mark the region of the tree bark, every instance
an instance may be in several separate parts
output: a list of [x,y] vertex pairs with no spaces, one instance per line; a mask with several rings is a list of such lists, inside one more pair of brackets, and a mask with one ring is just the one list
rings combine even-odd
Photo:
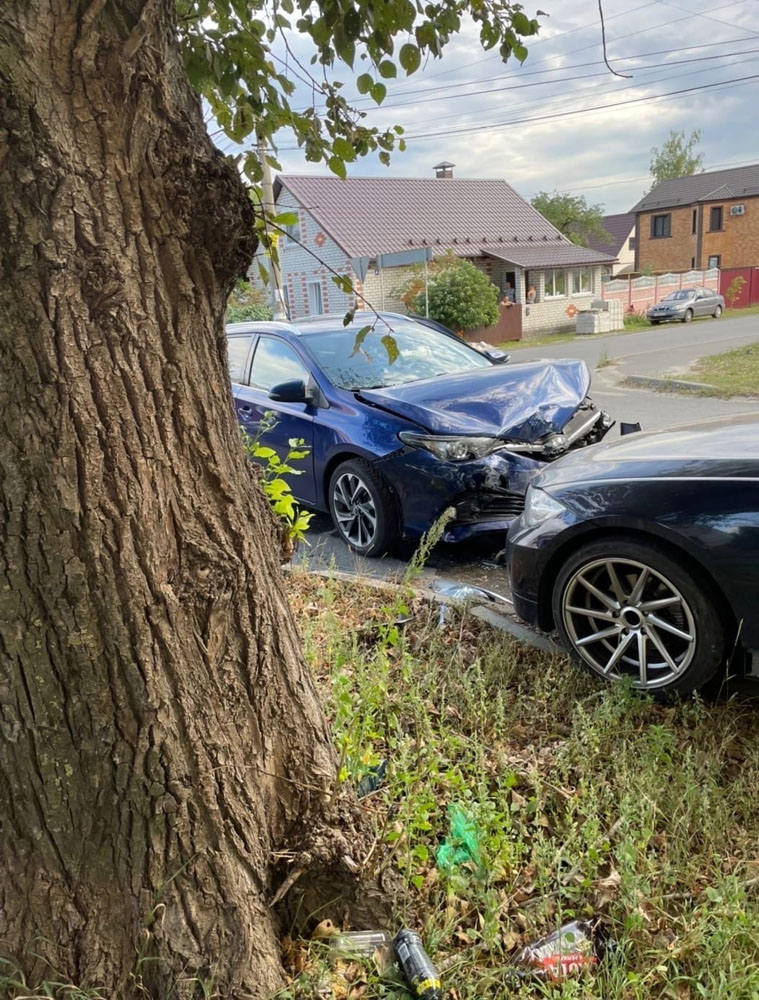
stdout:
[[[253,251],[251,206],[236,173],[212,148],[181,63],[170,0],[2,0],[0,33],[0,950],[33,982],[63,978],[122,998],[143,987],[154,997],[193,995],[200,979],[212,981],[222,997],[264,996],[283,982],[276,926],[269,903],[278,885],[277,856],[303,845],[323,822],[336,771],[330,739],[299,645],[278,569],[277,530],[241,450],[227,376],[223,313],[227,293]],[[340,836],[323,857],[326,867],[341,855]]]

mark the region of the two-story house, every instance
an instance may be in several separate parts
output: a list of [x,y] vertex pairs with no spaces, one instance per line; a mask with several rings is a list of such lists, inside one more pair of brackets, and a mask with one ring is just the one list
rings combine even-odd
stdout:
[[604,216],[602,220],[603,227],[609,238],[593,238],[589,239],[589,246],[593,249],[616,259],[615,263],[609,265],[608,274],[613,277],[628,274],[634,270],[635,260],[635,232],[636,216],[631,213],[624,213]]
[[[325,313],[341,313],[356,305],[368,304],[378,310],[406,311],[398,295],[413,262],[450,252],[474,262],[514,303],[501,311],[508,317],[511,332],[500,339],[517,339],[525,334],[573,329],[578,311],[589,307],[602,291],[602,270],[614,260],[602,252],[574,245],[502,180],[453,178],[453,164],[438,165],[435,178],[352,177],[281,175],[273,183],[277,212],[297,214],[297,220],[280,243],[279,256],[284,298],[290,319]],[[336,274],[349,277],[355,294],[348,294],[332,280]],[[257,282],[258,266],[251,267],[250,279]]]
[[636,215],[636,249],[635,270],[659,272],[717,268],[750,267],[759,265],[759,164],[717,171],[661,181],[634,206],[633,211]]

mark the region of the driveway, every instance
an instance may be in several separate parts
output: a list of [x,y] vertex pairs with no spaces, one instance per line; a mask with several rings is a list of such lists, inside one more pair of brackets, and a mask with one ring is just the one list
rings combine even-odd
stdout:
[[[742,318],[695,321],[690,324],[674,324],[557,345],[514,349],[511,363],[544,358],[579,357],[585,360],[591,370],[593,378],[591,393],[595,401],[618,421],[640,422],[644,429],[661,429],[701,419],[755,411],[756,404],[751,401],[693,397],[624,386],[619,382],[628,374],[661,375],[688,365],[700,357],[759,340],[759,314]],[[500,593],[509,592],[503,570],[485,565],[506,540],[494,538],[473,544],[439,545],[431,555],[424,572],[425,577],[455,578],[487,587]],[[327,515],[316,515],[308,535],[311,546],[300,551],[295,559],[317,569],[337,568],[344,571],[363,573],[385,579],[398,579],[403,573],[407,564],[397,559],[362,559],[351,553],[336,535]],[[613,359],[618,363],[594,370],[601,359]]]

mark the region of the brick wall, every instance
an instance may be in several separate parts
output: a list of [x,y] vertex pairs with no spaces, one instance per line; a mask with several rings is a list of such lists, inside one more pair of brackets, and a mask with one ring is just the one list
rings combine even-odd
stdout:
[[[309,315],[308,282],[318,281],[321,289],[323,313],[344,313],[354,305],[354,296],[348,296],[334,284],[330,270],[324,264],[328,265],[339,273],[350,275],[358,292],[362,288],[351,268],[350,262],[345,253],[321,228],[319,224],[309,212],[301,206],[286,189],[282,189],[277,204],[278,211],[297,210],[300,222],[300,240],[307,249],[296,244],[280,244],[279,255],[283,284],[286,289],[291,320]],[[269,287],[261,281],[255,261],[249,273],[252,282],[265,290],[269,295]]]
[[[652,212],[639,213],[637,226],[638,250],[636,270],[677,271],[707,267],[710,255],[720,256],[719,267],[751,266],[759,264],[759,197],[750,197],[703,203],[679,208],[663,209]],[[652,215],[671,214],[671,237],[651,237]],[[711,208],[722,206],[722,231],[710,232]],[[745,205],[745,215],[730,216],[730,208],[735,205]],[[694,211],[696,215],[696,233],[692,232]]]
[[[703,246],[701,266],[706,267],[710,256],[717,255],[721,258],[719,264],[720,268],[759,265],[759,198],[754,197],[704,204],[703,223]],[[722,205],[723,230],[719,232],[709,232],[710,210],[712,204]],[[730,208],[735,205],[745,205],[745,215],[730,216]]]
[[[697,251],[698,235],[692,232],[693,207],[688,207],[665,209],[638,214],[636,227],[637,247],[637,259],[636,270],[641,271],[649,268],[655,271],[681,271],[691,269],[691,261],[698,256]],[[671,235],[667,237],[651,237],[652,216],[668,214],[671,218]]]
[[536,303],[528,307],[524,307],[522,328],[524,339],[565,332],[574,332],[576,325],[576,315],[567,315],[567,309],[574,305],[577,310],[589,309],[593,300],[601,297],[603,267],[598,265],[590,268],[591,291],[586,294],[576,295],[567,294],[561,297],[546,299],[545,294],[545,276],[543,271],[530,271],[530,280],[535,286],[537,297]]

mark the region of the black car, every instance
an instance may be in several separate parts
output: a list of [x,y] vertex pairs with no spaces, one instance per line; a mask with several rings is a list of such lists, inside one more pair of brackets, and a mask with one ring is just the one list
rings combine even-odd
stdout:
[[631,677],[634,686],[648,691],[688,693],[699,688],[731,660],[737,646],[750,674],[759,674],[759,415],[747,415],[660,432],[636,433],[565,456],[541,472],[528,489],[525,510],[509,531],[509,564],[515,609],[523,619],[546,630],[557,629],[563,642],[579,662],[607,680]]

